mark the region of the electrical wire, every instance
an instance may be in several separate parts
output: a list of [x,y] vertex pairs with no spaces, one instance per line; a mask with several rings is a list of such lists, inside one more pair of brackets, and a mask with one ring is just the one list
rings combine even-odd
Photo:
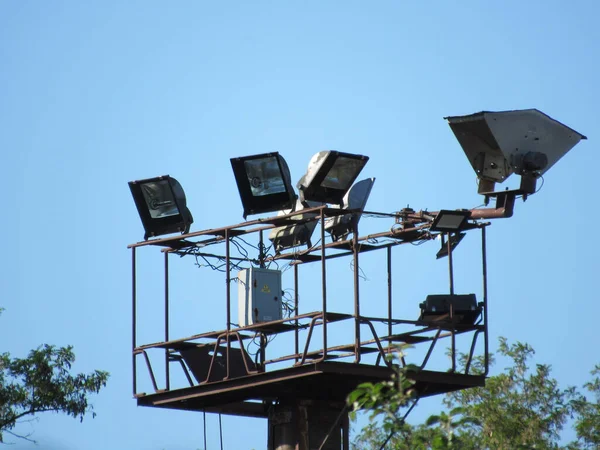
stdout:
[[241,241],[245,244],[257,250],[259,250],[259,247],[255,245],[251,244],[244,239],[239,236],[237,236],[233,239],[237,239]]
[[[359,278],[363,280],[364,281],[369,281],[369,280],[364,271],[359,264],[358,268],[359,272]],[[354,259],[350,260],[350,270],[353,271],[354,271]]]
[[[407,417],[419,401],[419,397],[417,397],[404,415],[400,421],[401,424],[404,424]],[[392,430],[385,441],[384,442],[381,446],[379,450],[384,450],[385,447],[389,441],[393,436],[396,432],[398,430]]]
[[545,182],[544,178],[541,174],[539,177],[542,181],[541,185],[540,186],[534,193],[538,193],[543,187]]

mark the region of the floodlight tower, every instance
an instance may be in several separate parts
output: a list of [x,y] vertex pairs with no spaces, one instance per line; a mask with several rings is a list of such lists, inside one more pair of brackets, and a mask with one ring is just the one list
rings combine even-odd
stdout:
[[[369,158],[332,150],[316,153],[294,191],[287,162],[277,152],[233,158],[231,162],[243,207],[244,220],[249,215],[279,212],[274,216],[214,229],[188,232],[192,219],[181,185],[168,175],[129,183],[145,232],[145,241],[132,244],[132,334],[133,392],[138,405],[268,418],[268,450],[349,450],[347,396],[359,383],[385,381],[394,372],[389,356],[397,352],[397,344],[410,344],[423,351],[399,357],[418,398],[484,385],[488,367],[488,307],[486,245],[487,220],[512,216],[516,197],[535,194],[535,181],[584,137],[535,109],[448,117],[448,122],[480,179],[479,192],[496,203],[495,207],[417,212],[409,208],[390,213],[364,211],[375,178],[355,182]],[[203,258],[207,266],[224,271],[223,317],[213,319],[224,322],[220,331],[202,331],[189,337],[171,336],[169,315],[172,305],[169,283],[169,259],[173,256]],[[392,267],[393,251],[403,245],[439,239],[442,244],[435,257],[448,259],[448,292],[428,294],[422,302],[413,303],[421,309],[418,317],[398,318],[394,312],[393,278],[399,270]],[[164,340],[138,345],[138,252],[149,247],[162,248],[164,268]],[[455,292],[453,251],[466,235],[481,234],[481,294]],[[383,255],[379,266],[387,272],[387,299],[369,297],[371,304],[381,303],[381,314],[374,318],[361,313],[360,259],[365,252]],[[332,259],[352,259],[352,281],[327,275]],[[361,236],[357,225],[374,216],[392,221],[391,228]],[[432,354],[446,354],[441,342],[448,342],[451,357],[448,368],[431,367]],[[521,176],[520,188],[496,192],[495,185],[515,173]],[[306,264],[320,264],[320,280],[301,278],[299,269]],[[331,311],[331,299],[344,291],[353,293],[338,304],[349,305],[349,311]],[[455,355],[461,350],[458,335],[466,345],[467,363],[460,368]],[[284,281],[278,265],[286,262],[293,270],[293,282]],[[483,372],[474,373],[470,364],[476,354],[484,357]],[[263,241],[266,231],[274,251],[269,254]],[[211,309],[203,313],[214,313],[215,297],[211,295]],[[309,288],[320,283],[320,295]],[[277,335],[279,346],[268,345]],[[183,234],[159,238],[154,237],[178,232]],[[231,311],[238,307],[237,323]]]

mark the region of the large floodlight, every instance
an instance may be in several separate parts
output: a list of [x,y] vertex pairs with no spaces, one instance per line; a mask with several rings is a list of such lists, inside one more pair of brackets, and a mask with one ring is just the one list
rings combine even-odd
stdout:
[[345,196],[342,203],[341,208],[345,209],[358,210],[353,214],[346,214],[332,217],[325,219],[325,231],[330,233],[334,241],[346,238],[354,229],[360,219],[376,178],[369,178],[356,183],[351,188]]
[[186,204],[186,196],[178,180],[167,175],[158,177],[129,182],[129,186],[145,231],[144,240],[156,236],[178,232],[187,233],[193,221],[192,215]]
[[481,112],[469,115],[447,117],[450,126],[480,180],[479,192],[483,194],[492,193],[496,182],[501,183],[513,173],[522,175],[521,189],[526,195],[535,192],[535,179],[545,173],[564,155],[581,140],[588,138],[536,109],[520,110],[496,112]]
[[[294,210],[300,214],[292,216],[290,220],[299,221],[295,224],[274,228],[269,235],[269,238],[272,242],[274,247],[277,252],[290,248],[306,244],[311,247],[311,237],[316,227],[318,213],[305,213],[301,210],[306,207],[311,208],[321,206],[321,203],[313,202],[305,202],[304,206],[298,199]],[[286,215],[294,212],[291,210],[283,210],[278,213],[278,216]]]
[[463,229],[471,215],[471,212],[467,210],[440,210],[433,221],[430,227],[430,231],[451,232],[457,232]]
[[365,156],[332,151],[323,151],[314,155],[310,161],[307,172],[298,182],[297,187],[300,193],[300,199],[303,201],[307,200],[325,203],[341,204],[344,196],[367,162],[369,158]]
[[236,158],[232,158],[231,162],[244,210],[244,218],[250,215],[276,211],[292,207],[296,198],[291,182],[290,172],[286,162],[277,152]]
[[428,295],[425,301],[419,305],[421,310],[419,320],[428,323],[453,322],[465,325],[474,325],[483,310],[477,302],[475,294],[465,294],[463,295]]

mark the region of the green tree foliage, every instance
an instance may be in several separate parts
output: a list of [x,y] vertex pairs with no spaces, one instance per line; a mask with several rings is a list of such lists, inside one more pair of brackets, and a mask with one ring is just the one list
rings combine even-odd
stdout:
[[28,354],[26,358],[12,358],[9,353],[0,354],[0,442],[3,442],[3,433],[8,433],[18,437],[27,438],[27,436],[19,436],[11,431],[19,421],[42,412],[61,412],[82,420],[86,413],[96,416],[88,402],[88,394],[97,393],[105,386],[109,376],[107,372],[97,370],[89,374],[71,374],[70,370],[75,357],[71,347],[59,347],[48,345],[42,345]]
[[592,396],[594,400],[590,401],[582,394],[574,403],[574,407],[577,419],[575,425],[576,430],[580,447],[586,449],[600,449],[600,363],[591,372],[593,379],[583,386]]
[[[444,402],[449,411],[430,416],[424,424],[414,426],[404,423],[400,414],[411,395],[407,392],[393,392],[400,384],[388,384],[380,389],[376,384],[365,389],[359,389],[349,396],[355,409],[362,407],[373,412],[372,418],[379,416],[383,417],[383,427],[376,422],[372,422],[355,438],[354,449],[379,449],[388,438],[386,449],[403,450],[408,449],[427,450],[450,449],[491,449],[496,450],[511,449],[600,449],[600,365],[592,371],[593,380],[583,386],[591,396],[591,400],[572,387],[562,389],[551,375],[551,366],[540,364],[530,367],[530,360],[535,352],[529,345],[520,343],[508,344],[505,338],[500,338],[498,354],[512,362],[504,371],[487,379],[485,387],[468,389],[448,394]],[[560,446],[560,434],[567,422],[572,417],[578,440],[563,447]],[[396,367],[395,379],[404,379],[407,371]],[[391,408],[384,405],[390,397],[395,399]],[[474,363],[475,370],[483,365],[480,359]],[[388,417],[393,412],[395,419]],[[378,395],[383,390],[386,395]]]

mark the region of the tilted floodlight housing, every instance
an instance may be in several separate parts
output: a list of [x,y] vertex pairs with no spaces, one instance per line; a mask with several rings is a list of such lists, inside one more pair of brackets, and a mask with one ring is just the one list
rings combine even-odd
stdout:
[[303,201],[307,200],[325,203],[337,204],[340,205],[346,193],[356,179],[367,162],[369,158],[366,156],[350,154],[331,150],[317,153],[312,158],[309,164],[307,172],[298,182],[297,187],[300,193],[300,199]]
[[436,255],[436,259],[440,259],[449,255],[448,243],[450,244],[450,251],[454,252],[454,250],[466,235],[466,233],[458,233],[449,235],[448,240],[449,242],[445,242],[444,235],[441,235],[441,248]]
[[331,234],[333,240],[345,239],[354,229],[360,219],[367,202],[376,178],[368,178],[353,185],[344,197],[341,207],[343,209],[358,210],[356,213],[340,215],[325,219],[325,230]]
[[297,198],[291,183],[290,172],[286,162],[277,152],[262,154],[230,159],[244,210],[244,218],[251,215],[291,208]]
[[186,197],[183,189],[177,180],[166,175],[158,177],[129,182],[129,186],[145,231],[144,240],[156,236],[178,232],[187,233],[193,221],[192,215],[186,204]]
[[430,231],[451,232],[458,232],[464,228],[471,214],[471,212],[467,210],[440,210],[433,221],[430,227]]
[[[270,232],[269,237],[273,244],[277,252],[290,248],[306,244],[310,245],[310,239],[316,227],[318,213],[303,213],[302,208],[311,208],[321,206],[321,203],[313,202],[305,202],[304,206],[298,199],[294,210],[300,213],[291,217],[291,220],[304,221],[291,225],[277,227]],[[286,215],[292,213],[292,209],[288,210],[283,210],[278,213],[278,216]]]
[[513,173],[522,175],[522,188],[526,179],[533,179],[533,183],[525,183],[528,187],[524,192],[529,193],[535,192],[535,179],[546,172],[565,154],[581,140],[587,138],[574,130],[551,118],[537,109],[520,110],[496,112],[481,112],[471,115],[447,117],[450,126],[480,180],[479,192],[483,194],[493,192],[495,182],[501,183]]

